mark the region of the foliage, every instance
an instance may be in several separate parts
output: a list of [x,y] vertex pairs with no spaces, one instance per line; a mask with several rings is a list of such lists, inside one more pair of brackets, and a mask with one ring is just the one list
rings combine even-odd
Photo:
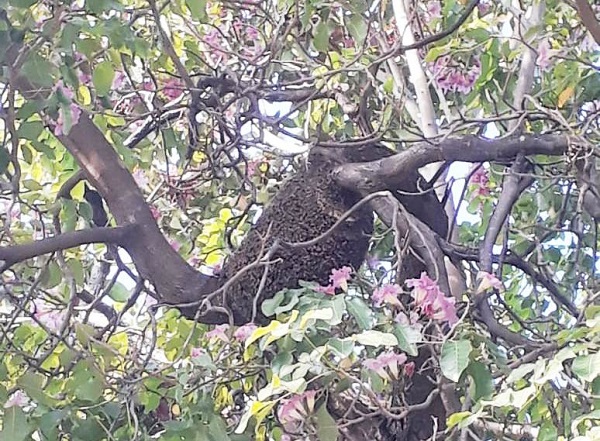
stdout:
[[[393,2],[267,1],[139,0],[48,1],[0,0],[0,58],[2,91],[0,165],[1,268],[0,303],[0,440],[58,439],[107,440],[145,439],[186,440],[349,439],[419,411],[418,405],[450,393],[461,402],[436,424],[439,439],[516,439],[529,434],[540,440],[600,440],[600,331],[598,233],[600,183],[595,166],[600,141],[598,47],[576,8],[555,0],[521,2],[523,10],[505,2],[479,2],[471,13],[465,1],[410,2],[406,18]],[[100,183],[116,179],[95,156],[82,153],[68,135],[89,115],[130,172],[164,236],[185,261],[205,274],[218,274],[227,256],[236,248],[283,179],[301,168],[306,145],[381,142],[401,152],[426,138],[441,143],[448,137],[560,134],[572,140],[566,155],[530,154],[523,169],[489,151],[489,162],[453,168],[437,185],[453,194],[457,214],[442,250],[456,265],[465,282],[459,290],[447,293],[431,268],[404,281],[400,270],[411,252],[403,235],[379,215],[367,263],[360,269],[335,268],[327,288],[308,282],[282,291],[259,306],[271,323],[213,327],[183,317],[141,273],[137,260],[98,239],[31,255],[4,267],[12,247],[93,227],[97,206],[90,205],[81,176]],[[407,401],[404,391],[424,371],[437,386],[417,403]],[[496,325],[536,344],[520,345],[496,332],[480,311],[481,302],[489,302]],[[495,224],[516,175],[520,187],[499,226]],[[127,187],[108,193],[98,184],[98,190],[109,203],[138,190]],[[110,224],[121,227],[127,222],[112,207]],[[171,256],[150,251],[149,259],[161,263]],[[23,78],[35,86],[36,93],[24,93]],[[137,134],[149,126],[154,129],[138,140]],[[423,349],[433,356],[423,364]],[[439,33],[456,25],[448,36]]]

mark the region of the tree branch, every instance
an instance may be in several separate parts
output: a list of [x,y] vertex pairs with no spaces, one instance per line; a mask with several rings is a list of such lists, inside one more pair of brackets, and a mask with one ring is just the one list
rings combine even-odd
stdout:
[[[118,225],[123,226],[132,224],[136,225],[136,234],[124,237],[121,244],[131,256],[140,275],[154,284],[158,295],[163,302],[174,303],[196,300],[207,290],[213,279],[194,270],[169,244],[158,227],[142,194],[131,174],[125,167],[114,149],[93,121],[89,113],[82,109],[80,118],[67,135],[57,136],[81,167],[87,180],[92,184],[105,200]],[[49,93],[31,83],[25,76],[17,74],[11,82],[26,99],[40,101],[45,99]],[[15,61],[10,54],[19,54],[19,49],[8,51],[9,57],[6,61],[9,66]]]
[[15,264],[34,257],[87,244],[96,243],[108,243],[120,245],[124,243],[127,236],[134,234],[136,225],[128,225],[128,226],[112,228],[108,227],[95,228],[64,233],[57,236],[44,239],[25,244],[5,247],[0,247],[0,272],[5,270]]
[[[522,180],[519,174],[524,172],[526,167],[526,161],[523,155],[521,153],[511,168],[509,175],[505,177],[503,184],[502,193],[489,221],[488,227],[485,234],[483,242],[480,247],[479,255],[480,269],[488,273],[493,273],[493,247],[501,230],[505,224],[514,204],[527,185],[522,185]],[[514,332],[503,326],[497,321],[489,304],[487,291],[476,294],[475,304],[479,311],[483,322],[485,323],[491,333],[507,341],[516,345],[520,345],[531,346],[530,342],[519,334]],[[532,179],[528,178],[527,184],[531,183]]]
[[600,45],[600,24],[596,18],[595,13],[592,7],[587,0],[575,0],[575,5],[578,12],[580,16],[582,22],[587,29],[593,37],[597,44]]
[[[518,255],[508,251],[505,256],[502,256],[502,263],[499,256],[492,256],[493,263],[497,264],[501,263],[509,265],[522,271],[546,289],[550,294],[554,301],[564,307],[575,317],[579,317],[580,312],[576,305],[562,292],[555,282],[541,273],[535,270],[531,264]],[[479,262],[479,254],[478,250],[450,243],[440,238],[438,240],[442,249],[446,255],[459,259]]]
[[373,192],[390,188],[399,188],[408,175],[408,171],[415,170],[431,162],[446,161],[481,162],[490,161],[505,161],[514,159],[518,154],[529,155],[541,154],[546,155],[562,155],[567,151],[570,141],[569,137],[562,135],[525,135],[516,137],[490,140],[473,136],[468,136],[460,138],[448,138],[437,144],[422,142],[391,157],[367,163],[344,164],[338,167],[334,173],[336,181],[345,187]]

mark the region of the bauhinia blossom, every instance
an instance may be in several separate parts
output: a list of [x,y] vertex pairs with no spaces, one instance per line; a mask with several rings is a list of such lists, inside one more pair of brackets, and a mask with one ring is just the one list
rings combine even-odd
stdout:
[[352,270],[349,266],[345,266],[339,269],[333,269],[330,278],[329,278],[331,283],[334,288],[340,288],[344,291],[347,291],[348,287],[347,283],[350,277]]
[[309,413],[313,413],[315,401],[316,391],[312,390],[310,391],[306,391],[300,394],[294,394],[291,398],[282,400],[278,408],[277,414],[280,422],[289,430],[299,426],[301,422],[305,420]]
[[488,173],[486,169],[481,167],[471,176],[470,183],[476,187],[475,192],[477,196],[487,196],[490,194],[489,177]]
[[367,359],[363,361],[363,365],[368,369],[373,371],[386,380],[395,379],[399,378],[399,367],[403,365],[407,360],[407,356],[404,354],[399,354],[392,352],[384,352],[373,359]]
[[34,300],[35,311],[33,315],[36,320],[50,331],[53,332],[59,332],[65,320],[66,312],[55,309],[53,306],[43,301]]
[[214,329],[210,331],[205,334],[206,338],[211,339],[216,339],[220,340],[224,342],[229,342],[229,338],[226,332],[229,328],[229,324],[220,324],[222,325],[217,325]]
[[206,354],[206,352],[203,348],[195,347],[191,349],[191,354],[190,354],[192,358],[196,358],[202,355]]
[[477,276],[479,283],[477,290],[478,293],[486,291],[492,289],[503,290],[504,287],[501,281],[493,274],[484,271],[480,271]]
[[316,288],[316,291],[329,295],[334,295],[336,288],[340,288],[344,291],[348,291],[348,286],[347,282],[350,280],[351,276],[352,269],[347,266],[337,269],[333,269],[329,278],[331,283],[326,286],[320,286]]
[[418,279],[410,279],[406,281],[407,286],[412,287],[413,291],[411,294],[415,301],[415,305],[427,316],[434,319],[442,321],[447,321],[451,326],[459,320],[456,314],[455,301],[454,297],[446,297],[434,280],[430,279],[424,271]]
[[239,341],[243,342],[247,340],[257,328],[257,327],[258,326],[253,323],[248,323],[244,325],[243,325],[236,330],[233,335],[234,338]]
[[19,389],[14,392],[8,399],[4,404],[4,408],[17,407],[22,408],[26,406],[30,403],[30,398],[23,391]]
[[383,303],[396,306],[400,306],[401,304],[398,297],[402,290],[399,285],[393,284],[386,284],[381,287],[375,289],[372,296],[372,300],[375,306],[381,306]]

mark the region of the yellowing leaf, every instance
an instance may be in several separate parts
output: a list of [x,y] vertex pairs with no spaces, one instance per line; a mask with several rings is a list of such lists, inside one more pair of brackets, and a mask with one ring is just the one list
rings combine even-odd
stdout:
[[83,200],[83,196],[85,189],[84,181],[81,181],[75,185],[71,191],[71,195],[76,199],[79,200]]
[[557,105],[561,109],[567,101],[572,97],[574,92],[574,88],[570,86],[566,88],[559,94]]
[[468,417],[472,415],[471,412],[467,411],[462,411],[464,412],[458,412],[453,414],[449,416],[447,420],[447,424],[448,428],[452,428],[453,427]]
[[332,308],[323,308],[321,309],[308,311],[302,318],[300,322],[300,329],[305,329],[307,325],[310,320],[331,320],[334,315]]
[[257,422],[258,427],[262,421],[271,411],[274,406],[275,401],[263,402],[259,401],[252,402],[247,411],[243,414],[239,424],[235,430],[235,434],[242,434],[246,429],[249,421],[252,416],[254,416]]
[[87,86],[83,85],[80,85],[78,89],[78,94],[80,98],[80,103],[86,106],[91,104],[91,95],[90,90]]
[[246,340],[246,346],[256,341],[262,337],[270,333],[279,326],[282,324],[275,320],[268,325],[264,327],[257,328],[250,337]]

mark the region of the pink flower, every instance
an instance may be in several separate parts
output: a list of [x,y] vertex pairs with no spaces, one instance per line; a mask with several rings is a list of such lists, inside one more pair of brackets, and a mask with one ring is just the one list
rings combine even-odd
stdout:
[[178,98],[183,92],[183,86],[180,80],[175,78],[171,78],[165,82],[164,87],[162,91],[167,98],[172,100]]
[[50,331],[55,333],[60,331],[65,319],[66,313],[65,311],[56,310],[54,306],[40,300],[36,300],[34,303],[34,313],[33,315],[35,319]]
[[415,300],[416,306],[421,306],[428,303],[432,303],[438,295],[439,289],[437,283],[428,277],[424,271],[418,279],[410,279],[406,280],[406,285],[411,288],[413,288],[411,295]]
[[205,334],[206,338],[211,339],[216,339],[220,340],[224,342],[229,342],[229,338],[226,333],[229,328],[229,324],[220,324],[222,325],[217,325],[213,330],[208,332]]
[[437,0],[430,0],[427,4],[427,13],[431,19],[435,19],[441,17],[441,5],[439,1]]
[[475,58],[471,61],[468,69],[464,62],[456,61],[452,60],[449,56],[444,56],[437,59],[431,67],[437,83],[443,91],[451,91],[463,93],[470,93],[481,72],[481,68],[479,59]]
[[396,306],[400,306],[400,302],[398,296],[401,292],[400,286],[393,284],[385,284],[384,286],[375,289],[372,296],[372,300],[375,306],[380,306],[384,303]]
[[250,26],[246,28],[246,38],[250,41],[254,41],[258,40],[259,36],[259,33],[257,29],[253,27]]
[[247,175],[248,179],[256,175],[257,170],[259,170],[259,166],[261,162],[262,161],[258,159],[248,160],[246,167]]
[[54,134],[57,136],[67,135],[73,125],[77,124],[81,115],[81,110],[76,103],[71,103],[68,108],[68,112],[65,112],[65,108],[62,106],[60,107],[58,117],[56,124],[54,128]]
[[493,274],[484,271],[480,271],[477,276],[479,280],[479,285],[477,289],[477,293],[486,291],[490,289],[503,290],[504,287],[501,281]]
[[30,401],[29,397],[23,391],[19,389],[13,393],[5,403],[3,408],[17,407],[22,408],[28,405]]
[[339,269],[333,269],[331,275],[329,279],[331,281],[334,288],[340,288],[344,291],[347,291],[348,287],[347,283],[350,277],[352,270],[349,266],[345,266]]
[[280,422],[289,429],[296,427],[314,410],[316,391],[312,390],[310,391],[306,391],[301,394],[294,394],[291,398],[282,400],[278,407],[277,414]]
[[68,99],[68,100],[72,100],[74,97],[74,92],[72,89],[65,86],[63,80],[59,80],[54,88],[54,91],[60,93],[64,97]]
[[411,362],[405,364],[404,367],[404,374],[409,378],[411,378],[413,375],[415,371],[415,363],[411,361]]
[[479,16],[482,17],[488,13],[492,8],[490,4],[486,2],[480,2],[477,6],[479,12]]
[[248,323],[240,327],[234,332],[233,337],[237,340],[243,342],[247,340],[257,328],[258,327],[254,324],[252,323]]
[[113,80],[111,87],[112,90],[119,90],[124,84],[127,79],[127,77],[124,72],[119,70],[120,71],[116,71]]
[[454,297],[446,297],[439,287],[436,282],[429,278],[424,271],[418,279],[410,279],[406,281],[407,286],[412,287],[414,291],[410,294],[415,300],[415,304],[421,311],[425,315],[431,318],[442,321],[446,321],[451,325],[457,322],[458,318],[456,314],[455,301]]
[[84,84],[82,85],[87,85],[91,84],[92,78],[92,77],[90,74],[79,71],[78,74],[78,79],[79,83]]
[[315,288],[316,291],[327,295],[335,295],[335,288],[333,285],[330,285],[326,286],[319,286]]
[[417,312],[411,311],[409,316],[402,312],[398,312],[394,318],[394,322],[404,326],[410,327],[420,332],[423,326],[419,321],[419,316]]
[[374,359],[367,359],[363,361],[363,365],[368,369],[373,371],[385,379],[389,380],[392,378],[397,379],[399,376],[399,367],[406,362],[407,358],[406,354],[399,354],[392,352],[383,352]]
[[149,207],[153,217],[157,222],[162,216],[162,214],[160,211],[156,206],[152,205],[149,206]]
[[181,246],[181,245],[177,240],[173,239],[168,239],[168,241],[170,245],[174,250],[178,252],[180,250]]
[[471,176],[470,183],[475,186],[475,196],[487,196],[490,194],[489,177],[487,170],[483,167],[481,167]]
[[458,317],[456,312],[455,303],[455,298],[444,296],[441,292],[435,300],[432,306],[432,312],[431,317],[436,320],[445,321],[451,326],[458,322]]
[[202,355],[206,354],[206,352],[203,348],[195,347],[191,349],[191,356],[192,358],[196,358]]
[[144,80],[141,86],[141,89],[145,91],[155,91],[155,86],[153,82],[149,79],[144,79]]
[[550,58],[552,57],[552,52],[550,44],[548,39],[543,39],[540,43],[537,50],[538,56],[535,63],[539,66],[542,71],[548,70],[551,64]]

